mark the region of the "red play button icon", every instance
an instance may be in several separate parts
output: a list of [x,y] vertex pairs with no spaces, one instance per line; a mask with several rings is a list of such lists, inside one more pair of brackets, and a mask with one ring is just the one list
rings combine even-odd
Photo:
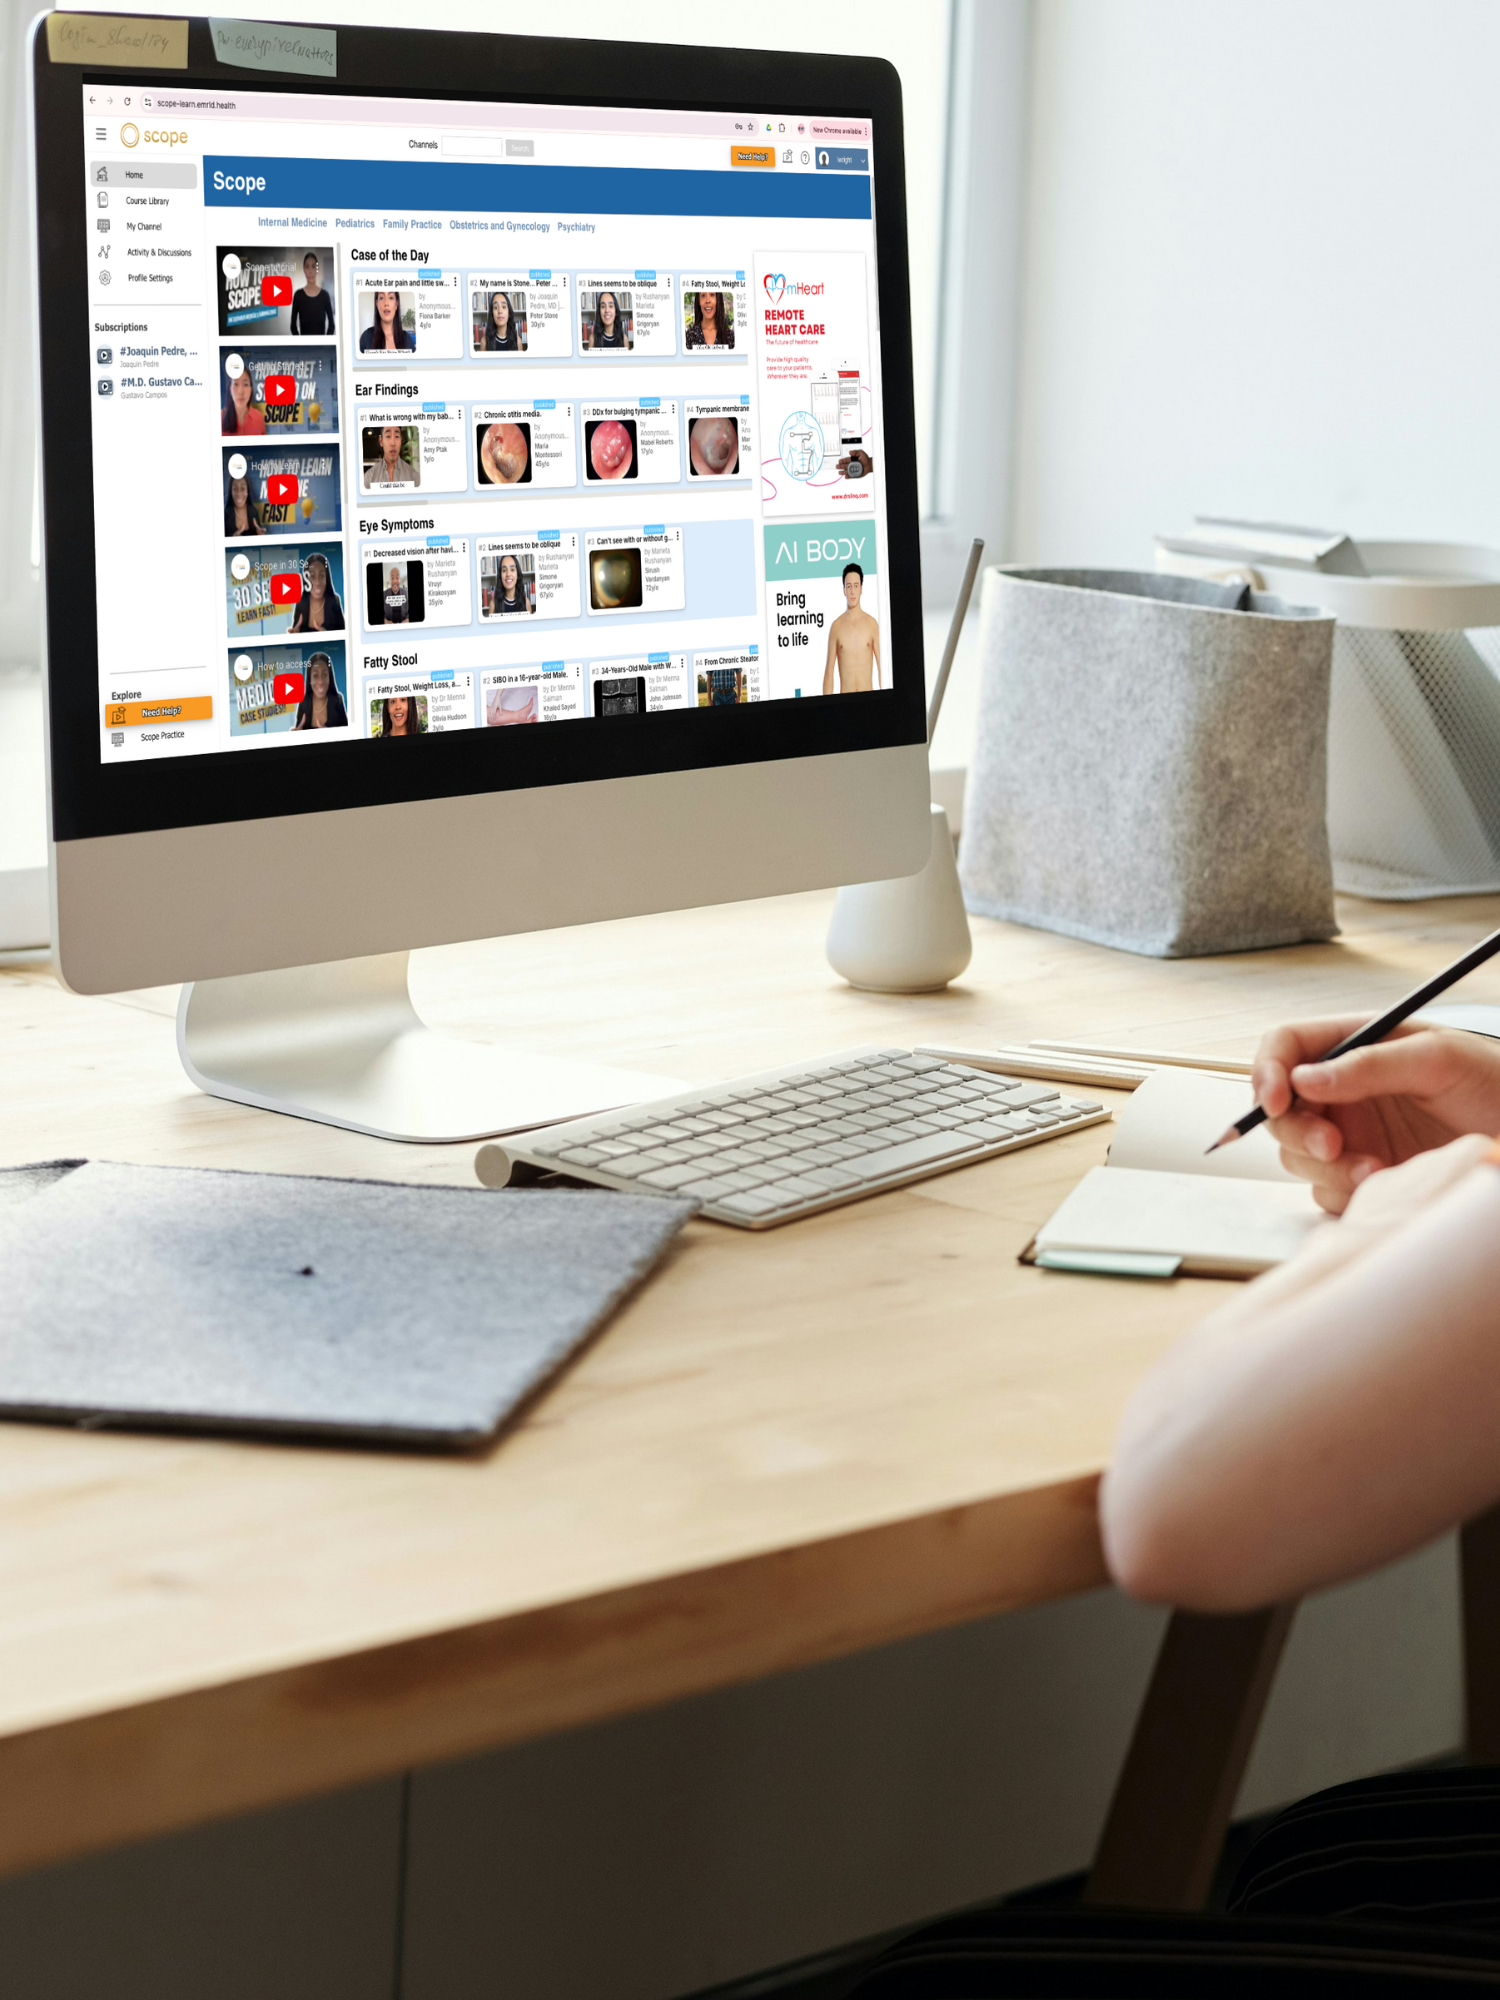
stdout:
[[304,676],[300,673],[276,673],[273,682],[273,692],[274,700],[277,705],[288,705],[300,703],[304,696]]
[[267,276],[261,279],[261,304],[269,306],[282,307],[291,305],[293,293],[293,282],[290,276]]
[[302,578],[299,572],[273,574],[270,584],[270,595],[272,604],[277,606],[294,605],[301,601],[302,593]]
[[284,406],[293,404],[296,399],[296,385],[294,376],[281,374],[275,374],[264,377],[264,400],[266,404]]
[[299,481],[296,475],[269,475],[267,479],[266,498],[268,504],[279,506],[296,504],[299,496]]

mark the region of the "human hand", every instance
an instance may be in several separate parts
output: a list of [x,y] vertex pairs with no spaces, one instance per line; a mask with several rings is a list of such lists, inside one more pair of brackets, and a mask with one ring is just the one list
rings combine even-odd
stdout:
[[1500,1044],[1479,1035],[1406,1023],[1384,1041],[1327,1063],[1319,1059],[1326,1050],[1363,1025],[1366,1017],[1354,1016],[1286,1024],[1266,1034],[1256,1055],[1252,1080],[1256,1101],[1264,1108],[1286,1169],[1309,1181],[1319,1205],[1335,1215],[1343,1212],[1356,1188],[1372,1174],[1471,1133],[1500,1134]]

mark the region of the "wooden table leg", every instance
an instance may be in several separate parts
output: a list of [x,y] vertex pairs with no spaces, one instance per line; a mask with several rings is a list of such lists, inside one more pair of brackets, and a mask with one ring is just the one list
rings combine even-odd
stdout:
[[1170,1619],[1113,1798],[1085,1892],[1087,1903],[1178,1910],[1200,1909],[1211,1886],[1227,1826],[1295,1611],[1294,1602],[1247,1614],[1220,1617],[1178,1611]]
[[1467,1751],[1472,1762],[1500,1764],[1500,1508],[1495,1508],[1465,1524],[1460,1533],[1460,1550]]

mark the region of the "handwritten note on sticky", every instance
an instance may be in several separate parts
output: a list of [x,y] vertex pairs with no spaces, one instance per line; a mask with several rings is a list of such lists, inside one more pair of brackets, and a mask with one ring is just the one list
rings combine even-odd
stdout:
[[332,77],[336,76],[336,31],[315,28],[210,17],[215,56],[223,64],[233,67]]
[[52,62],[91,65],[183,69],[188,65],[188,21],[52,12],[46,19],[48,55]]

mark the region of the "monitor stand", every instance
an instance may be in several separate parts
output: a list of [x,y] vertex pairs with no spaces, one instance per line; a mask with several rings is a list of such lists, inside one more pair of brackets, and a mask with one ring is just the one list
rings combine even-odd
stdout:
[[200,981],[183,986],[177,1020],[178,1051],[188,1076],[201,1090],[233,1101],[392,1140],[421,1143],[453,1143],[497,1136],[658,1097],[685,1087],[679,1079],[567,1061],[452,1038],[428,1028],[413,1007],[408,988],[408,952]]

